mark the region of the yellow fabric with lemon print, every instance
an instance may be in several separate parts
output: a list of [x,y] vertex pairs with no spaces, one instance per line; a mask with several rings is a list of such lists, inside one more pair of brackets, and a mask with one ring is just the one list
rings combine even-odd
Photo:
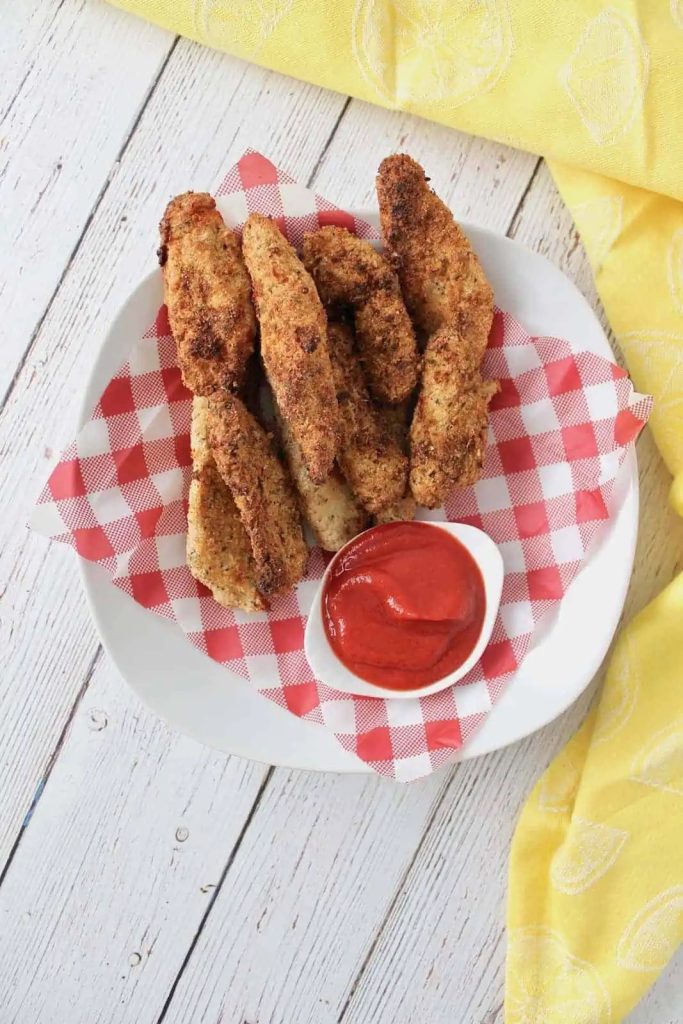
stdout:
[[[638,389],[656,396],[651,428],[673,476],[672,503],[683,514],[683,0],[576,0],[571,4],[546,0],[364,0],[116,0],[121,5],[172,30],[259,64],[391,108],[399,108],[544,155],[575,219],[595,271],[599,292]],[[683,578],[677,579],[621,633],[598,707],[537,785],[522,814],[513,843],[510,881],[506,1013],[507,1024],[606,1024],[621,1021],[656,978],[683,938]]]

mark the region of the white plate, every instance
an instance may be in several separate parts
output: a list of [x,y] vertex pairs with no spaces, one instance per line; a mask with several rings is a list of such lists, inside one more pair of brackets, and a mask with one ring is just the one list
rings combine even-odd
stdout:
[[[85,588],[104,647],[126,680],[144,702],[181,731],[210,746],[257,761],[296,768],[348,772],[370,772],[369,767],[343,748],[322,727],[303,721],[258,694],[248,683],[196,650],[173,623],[142,608],[112,584],[101,567],[81,561]],[[550,621],[544,622],[533,647],[480,730],[455,759],[464,760],[498,749],[539,729],[562,713],[585,689],[605,656],[619,619],[633,565],[638,519],[638,488],[636,458],[632,450],[625,461],[615,492],[615,513]],[[611,348],[594,313],[576,287],[553,264],[514,241],[469,224],[463,224],[494,288],[497,304],[515,316],[533,334],[556,335],[611,360]],[[155,271],[140,284],[120,311],[104,341],[85,394],[79,423],[85,423],[102,391],[134,343],[152,322],[162,301],[161,272]],[[356,215],[377,224],[376,213],[359,210]]]

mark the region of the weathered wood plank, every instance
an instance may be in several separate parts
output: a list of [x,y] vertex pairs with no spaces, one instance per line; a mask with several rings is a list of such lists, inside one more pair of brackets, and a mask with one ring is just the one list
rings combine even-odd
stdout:
[[3,66],[3,94],[10,82],[17,91],[0,106],[6,112],[0,122],[0,205],[3,210],[1,237],[3,249],[7,254],[0,277],[0,307],[4,326],[0,360],[0,396],[5,393],[25,354],[33,334],[50,301],[117,158],[171,48],[173,36],[105,4],[68,0],[61,5],[49,4],[42,13],[29,6],[25,17],[17,17],[25,3],[11,5],[8,44],[12,49],[6,82]]
[[2,1020],[40,1024],[105,1021],[155,1023],[176,975],[210,905],[217,885],[268,772],[264,766],[225,757],[176,734],[137,700],[106,660],[102,660],[72,723],[59,758],[0,891],[0,1003]]
[[316,188],[331,200],[345,206],[376,208],[375,177],[380,161],[392,152],[408,152],[422,163],[430,177],[434,188],[452,207],[459,216],[498,231],[506,231],[537,163],[532,155],[423,121],[403,112],[389,112],[359,101],[353,100],[326,152],[316,175]]

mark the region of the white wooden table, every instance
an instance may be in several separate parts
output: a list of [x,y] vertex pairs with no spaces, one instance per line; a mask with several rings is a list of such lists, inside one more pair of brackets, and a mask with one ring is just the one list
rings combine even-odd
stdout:
[[[216,754],[174,732],[139,703],[104,656],[85,605],[73,552],[29,534],[23,524],[55,454],[73,433],[78,397],[106,327],[132,288],[153,265],[157,223],[168,197],[185,188],[208,189],[248,145],[259,149],[330,198],[349,207],[371,204],[374,172],[383,155],[407,149],[426,165],[438,191],[463,217],[508,234],[550,257],[574,279],[602,316],[581,245],[542,160],[281,77],[179,39],[94,0],[25,0],[4,5],[0,22],[0,383],[2,391],[0,557],[3,664],[0,695],[0,1024],[219,1024],[446,1024],[502,1022],[506,861],[515,819],[535,779],[576,728],[590,700],[590,693],[553,725],[512,748],[404,788],[373,777],[342,777],[276,770]],[[668,478],[647,432],[639,444],[642,516],[637,562],[625,614],[642,607],[674,574],[681,527],[666,509]],[[629,1019],[638,1024],[672,1024],[683,1019],[680,957]]]

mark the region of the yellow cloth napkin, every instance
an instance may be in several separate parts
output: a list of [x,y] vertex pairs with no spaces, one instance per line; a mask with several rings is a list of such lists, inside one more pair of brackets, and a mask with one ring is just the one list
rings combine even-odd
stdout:
[[[115,0],[119,5],[182,34],[270,68],[392,108],[399,108],[544,155],[583,238],[603,303],[638,389],[656,396],[651,428],[673,476],[672,503],[683,515],[683,0],[573,0],[333,0]],[[506,1012],[507,1024],[606,1024],[621,1021],[655,979],[683,937],[683,578],[676,580],[620,634],[598,708],[536,786],[518,823],[511,856]]]

